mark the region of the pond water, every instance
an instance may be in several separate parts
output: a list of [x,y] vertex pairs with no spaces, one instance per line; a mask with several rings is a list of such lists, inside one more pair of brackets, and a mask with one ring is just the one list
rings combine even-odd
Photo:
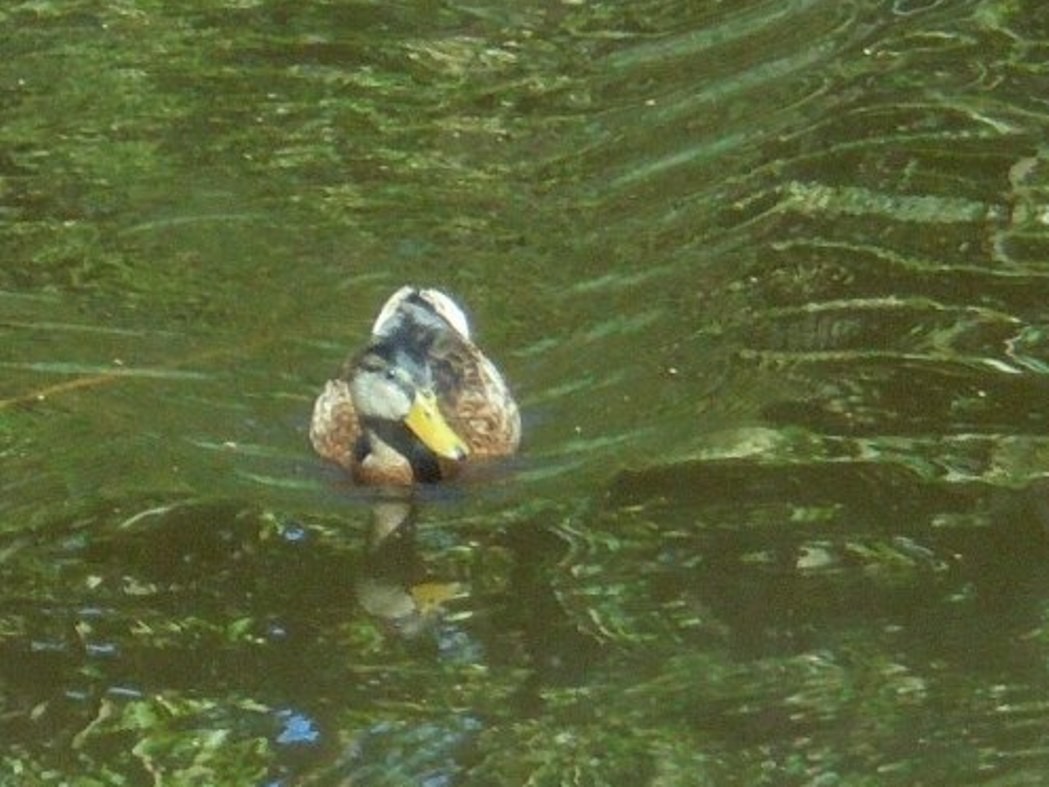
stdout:
[[[1049,15],[1038,0],[792,0],[478,3],[33,1],[0,9],[0,721],[0,784],[495,784],[1042,784],[1049,756]],[[313,396],[363,340],[382,301],[404,282],[443,288],[466,303],[481,344],[505,371],[524,408],[524,450],[496,474],[425,491],[409,507],[364,494],[310,452],[306,435]]]

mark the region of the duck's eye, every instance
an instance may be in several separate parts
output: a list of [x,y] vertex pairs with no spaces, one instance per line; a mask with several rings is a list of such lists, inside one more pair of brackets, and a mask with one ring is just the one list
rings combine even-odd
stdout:
[[397,376],[395,370],[392,368],[387,368],[384,373],[385,379],[392,381],[396,380]]

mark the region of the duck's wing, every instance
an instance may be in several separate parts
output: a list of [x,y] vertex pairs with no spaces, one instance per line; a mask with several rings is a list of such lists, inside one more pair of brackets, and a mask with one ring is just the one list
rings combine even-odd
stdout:
[[341,379],[328,380],[315,402],[309,431],[310,441],[315,451],[324,458],[337,463],[348,470],[352,469],[355,449],[360,433],[360,425],[355,411],[347,382]]
[[438,400],[442,411],[452,428],[469,446],[473,455],[479,457],[505,456],[514,453],[519,445],[521,428],[519,409],[502,375],[492,362],[473,344],[450,334],[435,341],[430,353],[431,368]]

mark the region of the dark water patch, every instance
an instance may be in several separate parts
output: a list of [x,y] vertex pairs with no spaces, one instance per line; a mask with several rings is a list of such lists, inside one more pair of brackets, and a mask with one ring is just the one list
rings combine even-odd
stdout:
[[[764,460],[696,461],[620,474],[603,505],[569,536],[575,547],[576,582],[558,581],[559,596],[581,623],[600,637],[636,643],[687,641],[710,648],[733,647],[748,659],[825,647],[855,625],[869,626],[930,667],[942,658],[978,671],[1002,669],[1006,662],[1030,674],[1037,672],[1037,646],[1017,649],[1015,638],[1039,624],[1040,604],[1030,591],[1038,582],[1049,541],[1041,481],[1019,490],[1000,488],[995,474],[962,482],[929,466],[920,471],[904,469],[887,451],[879,458],[873,450],[824,464]],[[972,641],[976,629],[1003,614],[1012,634]]]
[[836,370],[843,378],[842,382],[825,386],[802,401],[785,400],[768,408],[765,412],[772,422],[802,424],[834,434],[986,434],[1002,436],[1026,435],[1036,439],[1043,437],[1048,416],[1041,404],[1045,397],[1046,381],[1041,378],[1023,378],[1007,372],[990,375],[973,364],[939,362],[899,355],[880,358],[866,353],[861,357],[827,355],[810,359],[823,374]]
[[[364,650],[375,650],[368,629],[353,626],[360,575],[369,570],[351,554],[360,552],[361,544],[312,526],[313,539],[278,537],[284,526],[275,517],[234,504],[156,501],[151,507],[128,510],[127,503],[84,513],[66,527],[53,522],[46,538],[9,554],[5,562],[5,695],[23,697],[19,706],[8,705],[5,740],[24,747],[23,755],[48,760],[37,737],[44,728],[52,730],[53,752],[93,769],[106,760],[134,770],[136,755],[113,747],[135,730],[160,751],[172,773],[191,765],[178,754],[199,725],[227,730],[211,740],[222,752],[253,751],[250,762],[281,761],[271,747],[286,743],[287,723],[275,724],[283,704],[313,708],[325,730],[329,713],[320,697],[347,690],[373,693],[381,661],[369,668],[366,656],[348,673],[318,666],[317,653],[357,639]],[[37,571],[44,551],[50,556],[51,571],[44,577]],[[68,534],[59,552],[50,545],[58,529]],[[40,605],[41,583],[48,585],[52,602]],[[214,751],[215,764],[223,760],[220,751]]]
[[[609,774],[619,774],[628,751],[647,768],[673,773],[689,764],[715,774],[732,764],[735,775],[761,750],[764,766],[783,776],[833,767],[842,773],[939,774],[978,767],[992,774],[1014,766],[1028,746],[1014,741],[985,681],[1041,693],[1038,647],[1017,648],[1016,641],[1040,621],[1039,604],[1029,595],[1049,543],[1037,491],[1001,493],[991,485],[952,486],[874,460],[830,465],[696,462],[637,471],[618,476],[605,502],[560,531],[573,547],[573,575],[555,579],[556,595],[581,628],[618,647],[593,669],[604,677],[570,693],[549,691],[548,717],[573,730],[574,747],[553,758],[518,758],[515,765],[543,773],[585,756],[601,740],[616,753],[594,766]],[[973,725],[962,739],[940,734],[945,719],[970,719]],[[505,758],[490,746],[473,773],[484,775]],[[928,739],[925,755],[914,759],[909,741],[917,733]],[[1011,632],[1003,637],[979,636],[995,620]],[[670,730],[689,745],[670,749],[661,735]],[[528,739],[546,740],[546,725],[534,724]],[[1031,742],[1018,709],[1016,735]],[[504,731],[492,730],[481,741],[506,740]],[[841,726],[841,718],[865,718],[869,723]],[[1043,700],[1034,700],[1029,709],[1037,716]]]

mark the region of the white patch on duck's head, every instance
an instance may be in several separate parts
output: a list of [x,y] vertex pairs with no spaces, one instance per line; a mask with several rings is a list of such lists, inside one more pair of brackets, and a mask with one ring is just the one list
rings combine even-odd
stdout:
[[394,316],[406,298],[416,292],[415,288],[408,286],[403,286],[391,296],[390,296],[381,309],[372,327],[372,335],[376,336],[381,334],[384,327]]
[[416,384],[406,370],[374,354],[367,354],[360,362],[352,377],[348,382],[352,399],[359,416],[391,421],[401,421],[406,417],[411,409],[415,395]]
[[420,291],[420,296],[433,307],[437,314],[450,324],[455,331],[463,338],[469,340],[471,336],[468,320],[463,310],[451,297],[436,289],[424,289]]
[[418,297],[432,313],[444,320],[450,327],[464,339],[470,340],[471,336],[468,320],[462,308],[450,297],[439,290],[430,288],[422,289],[404,285],[386,301],[372,327],[372,334],[376,336],[383,334],[390,323],[405,306],[405,301],[413,296]]

